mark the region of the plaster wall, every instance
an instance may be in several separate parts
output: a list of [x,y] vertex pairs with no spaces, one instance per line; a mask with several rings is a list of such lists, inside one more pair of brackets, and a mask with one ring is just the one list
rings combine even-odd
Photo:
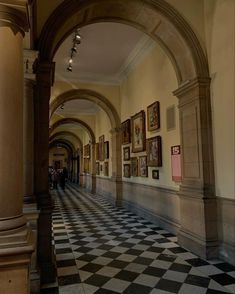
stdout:
[[62,147],[63,148],[60,148],[54,147],[50,149],[49,154],[49,166],[53,166],[54,168],[54,161],[60,161],[60,168],[66,167],[67,169],[67,166],[68,154],[66,149]]

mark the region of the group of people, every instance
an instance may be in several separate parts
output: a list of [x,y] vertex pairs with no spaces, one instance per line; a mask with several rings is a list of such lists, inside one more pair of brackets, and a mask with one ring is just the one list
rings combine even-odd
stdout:
[[49,178],[50,188],[53,189],[58,189],[58,183],[63,191],[64,189],[65,191],[65,186],[66,180],[68,177],[68,173],[66,167],[65,167],[62,169],[60,169],[49,167]]

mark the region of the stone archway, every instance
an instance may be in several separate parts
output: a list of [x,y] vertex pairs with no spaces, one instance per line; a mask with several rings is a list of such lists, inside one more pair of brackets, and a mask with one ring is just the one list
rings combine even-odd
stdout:
[[[210,257],[215,256],[218,245],[216,202],[215,195],[213,149],[211,119],[210,90],[210,82],[208,64],[204,51],[196,35],[187,22],[173,7],[163,0],[132,0],[128,1],[122,0],[102,0],[72,1],[66,0],[54,10],[43,28],[39,42],[39,47],[41,58],[39,69],[38,82],[42,81],[41,74],[47,74],[47,79],[51,78],[53,64],[52,60],[57,49],[63,41],[74,29],[91,23],[108,21],[125,23],[133,26],[149,35],[162,46],[172,63],[178,80],[179,88],[173,92],[179,99],[180,125],[181,141],[183,156],[183,180],[179,191],[181,211],[181,225],[179,233],[179,243],[203,257]],[[191,221],[190,211],[194,211],[195,219]],[[50,94],[44,97],[48,104]]]
[[[95,163],[95,141],[96,143],[95,135],[93,131],[88,124],[87,124],[83,121],[79,119],[73,118],[66,118],[56,121],[50,128],[49,133],[52,134],[54,130],[56,130],[59,126],[69,124],[76,124],[82,127],[88,134],[90,138],[91,144],[91,183],[89,184],[91,192],[91,193],[95,193],[96,191],[96,182]],[[87,179],[82,179],[81,177],[81,181],[82,183]]]
[[60,136],[64,137],[69,136],[73,137],[76,141],[77,140],[79,146],[82,152],[82,147],[83,145],[81,140],[77,135],[72,132],[68,131],[59,131],[61,132],[56,132],[50,136],[49,141],[53,141],[55,138],[59,138]]
[[120,119],[118,114],[115,108],[108,99],[99,93],[98,92],[87,89],[74,89],[63,93],[55,98],[50,105],[50,117],[51,117],[58,107],[62,104],[69,101],[73,100],[77,100],[81,99],[86,100],[93,102],[97,105],[99,106],[105,111],[109,118],[111,123],[111,127],[114,128],[120,127]]

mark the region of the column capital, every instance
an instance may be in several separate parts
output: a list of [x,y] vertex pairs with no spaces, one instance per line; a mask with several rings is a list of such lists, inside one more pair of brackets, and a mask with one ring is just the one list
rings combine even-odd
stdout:
[[209,78],[204,78],[196,77],[195,79],[189,80],[186,81],[179,86],[179,88],[172,92],[174,93],[172,94],[179,98],[179,107],[183,106],[183,105],[193,101],[196,99],[201,98],[199,99],[207,98],[207,94],[206,96],[204,91],[209,91],[210,87],[210,83],[211,79]]
[[34,50],[24,49],[24,78],[27,80],[31,80],[35,81],[36,79],[35,71],[35,67],[39,52]]
[[112,133],[112,135],[115,134],[123,132],[122,131],[122,127],[120,126],[113,128],[110,130],[111,135]]
[[25,31],[29,31],[29,20],[28,7],[27,0],[8,0],[6,1],[0,1],[0,27],[2,26],[6,26],[11,28],[14,33],[20,32],[24,37]]

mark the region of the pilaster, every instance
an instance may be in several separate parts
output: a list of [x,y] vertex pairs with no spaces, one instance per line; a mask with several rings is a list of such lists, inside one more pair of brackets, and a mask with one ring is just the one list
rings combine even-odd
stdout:
[[179,243],[199,255],[205,258],[209,258],[216,257],[218,253],[217,211],[215,193],[213,155],[212,128],[211,123],[210,88],[210,79],[205,79],[198,78],[189,81],[177,89],[174,93],[179,99],[179,109],[181,130],[182,162],[183,180],[179,190],[181,214],[181,226],[178,237]]
[[49,190],[48,172],[49,156],[48,148],[49,144],[49,103],[51,87],[53,82],[54,70],[54,63],[44,63],[40,62],[37,64],[36,75],[36,88],[34,110],[35,115],[34,126],[34,143],[35,141],[34,160],[35,167],[34,174],[34,191],[36,196],[38,208],[40,211],[38,222],[38,259],[41,271],[41,283],[49,283],[55,281],[55,272],[54,255],[51,243],[52,234],[51,225],[52,221],[51,217],[53,206],[53,202]]
[[116,205],[120,207],[122,206],[122,201],[123,197],[122,192],[123,194],[122,187],[122,169],[121,150],[121,134],[122,130],[121,127],[117,127],[119,128],[114,128],[110,131],[111,135],[112,145],[112,180],[114,184],[115,191],[116,197]]

